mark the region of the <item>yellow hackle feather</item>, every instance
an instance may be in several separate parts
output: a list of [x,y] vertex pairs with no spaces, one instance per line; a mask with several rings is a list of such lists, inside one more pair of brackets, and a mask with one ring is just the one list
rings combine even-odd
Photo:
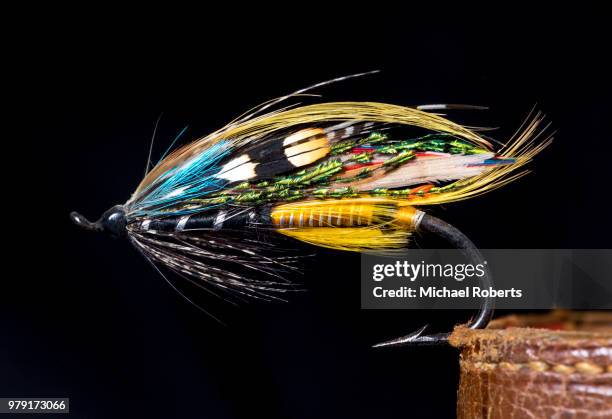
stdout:
[[278,205],[274,207],[271,213],[272,222],[279,233],[315,245],[340,250],[352,251],[381,250],[405,247],[411,232],[413,228],[409,218],[406,218],[406,211],[400,210],[397,200],[382,198],[362,197],[357,198],[324,200],[310,200]]
[[284,229],[277,230],[282,234],[313,245],[339,250],[360,252],[367,250],[381,250],[406,247],[410,232],[403,230],[396,230],[384,231],[379,228],[370,228],[366,227],[348,228],[320,227],[322,228],[306,228]]

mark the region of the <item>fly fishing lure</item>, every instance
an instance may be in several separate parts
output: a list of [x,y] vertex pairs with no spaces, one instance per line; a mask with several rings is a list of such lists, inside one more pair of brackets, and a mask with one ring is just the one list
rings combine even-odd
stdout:
[[[278,272],[291,266],[292,258],[275,252],[275,245],[262,237],[269,234],[284,236],[316,246],[347,251],[384,251],[406,247],[411,234],[418,229],[442,235],[456,247],[471,250],[473,258],[478,258],[476,247],[455,228],[420,210],[426,206],[464,200],[498,188],[523,176],[527,171],[517,171],[551,142],[550,137],[538,142],[543,117],[539,113],[525,123],[505,146],[498,148],[476,130],[455,123],[434,112],[443,109],[452,109],[453,105],[429,105],[416,108],[376,102],[334,102],[273,109],[281,101],[304,94],[307,90],[349,78],[343,77],[309,87],[259,106],[220,129],[172,152],[151,169],[125,204],[112,207],[95,223],[75,212],[70,215],[76,224],[91,230],[107,232],[116,237],[126,237],[154,265],[161,265],[201,287],[229,291],[244,296],[267,298],[287,288]],[[478,318],[471,322],[470,327],[484,327],[491,316],[491,305],[486,302]],[[392,343],[427,341],[421,330]]]

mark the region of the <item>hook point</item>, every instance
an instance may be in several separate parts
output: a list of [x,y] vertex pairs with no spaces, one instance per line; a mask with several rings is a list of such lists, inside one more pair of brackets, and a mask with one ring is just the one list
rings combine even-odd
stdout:
[[371,347],[376,348],[391,346],[397,346],[406,344],[417,343],[417,340],[422,334],[430,325],[426,324],[416,331],[404,336],[394,339],[376,344]]

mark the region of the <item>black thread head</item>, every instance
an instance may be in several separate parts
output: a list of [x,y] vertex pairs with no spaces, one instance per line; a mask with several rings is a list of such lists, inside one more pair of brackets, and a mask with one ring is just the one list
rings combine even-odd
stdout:
[[99,232],[104,232],[116,238],[125,236],[126,234],[127,219],[125,211],[121,205],[117,205],[112,207],[103,213],[99,220],[92,222],[82,215],[77,212],[71,212],[70,215],[71,220],[77,225],[87,230]]

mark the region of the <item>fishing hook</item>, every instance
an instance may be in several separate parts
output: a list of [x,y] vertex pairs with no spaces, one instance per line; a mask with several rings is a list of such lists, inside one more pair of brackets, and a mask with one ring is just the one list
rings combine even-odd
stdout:
[[[485,263],[482,255],[468,237],[455,227],[448,223],[436,217],[427,214],[419,210],[415,216],[414,223],[415,227],[419,230],[435,234],[443,238],[455,248],[461,249],[468,258],[475,263],[483,265],[485,273],[481,278],[481,283],[486,287],[492,287],[493,283],[490,271]],[[407,335],[380,343],[372,346],[376,348],[383,347],[440,345],[447,343],[451,332],[422,335],[429,325],[425,325],[419,329]],[[494,297],[485,297],[482,303],[478,313],[467,325],[468,328],[475,329],[481,329],[486,327],[493,316],[494,310]]]

